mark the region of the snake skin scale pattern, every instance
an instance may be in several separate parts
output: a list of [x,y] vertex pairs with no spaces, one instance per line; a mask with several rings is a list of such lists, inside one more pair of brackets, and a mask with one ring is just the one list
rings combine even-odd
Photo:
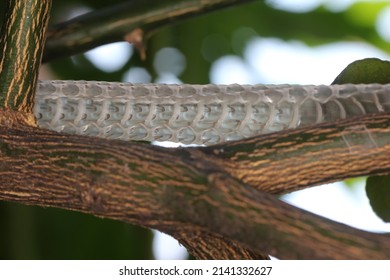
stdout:
[[154,141],[171,141],[186,144],[199,144],[210,145],[222,142],[240,139],[271,132],[366,114],[390,111],[390,85],[371,84],[361,85],[348,84],[327,86],[323,85],[236,85],[199,85],[139,84],[84,81],[39,81],[37,89],[34,111],[39,127],[66,133],[102,137],[112,139]]

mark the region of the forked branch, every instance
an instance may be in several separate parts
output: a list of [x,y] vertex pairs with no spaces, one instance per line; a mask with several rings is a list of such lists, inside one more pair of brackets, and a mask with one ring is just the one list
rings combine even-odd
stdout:
[[[40,6],[36,19],[17,29],[12,19],[13,14],[23,15],[30,6],[18,6],[19,1],[10,1],[13,6],[10,20],[6,25],[5,36],[2,43],[5,49],[1,65],[1,107],[7,109],[0,111],[0,199],[28,204],[68,209],[132,223],[160,230],[176,237],[200,258],[254,258],[263,257],[264,252],[281,258],[390,259],[390,235],[370,233],[348,227],[298,209],[280,201],[272,195],[352,176],[390,173],[390,113],[378,114],[261,136],[207,148],[193,148],[172,150],[139,143],[131,143],[80,136],[64,135],[30,126],[23,122],[8,121],[21,114],[31,117],[32,99],[39,61],[39,55],[25,57],[19,52],[14,53],[6,44],[11,44],[16,48],[26,30],[33,32],[38,44],[34,50],[30,41],[23,50],[41,52],[49,1],[32,0],[27,2]],[[31,78],[26,79],[19,74],[24,72]],[[204,247],[199,250],[193,247],[199,245]],[[182,1],[189,3],[202,1]],[[19,75],[12,76],[13,71]]]
[[[281,258],[294,258],[379,259],[390,258],[390,236],[369,233],[327,220],[283,203],[271,195],[245,185],[226,173],[226,164],[232,171],[234,164],[240,168],[239,157],[249,158],[251,145],[227,144],[223,160],[207,153],[211,150],[203,148],[178,149],[174,153],[169,149],[147,145],[87,137],[64,135],[25,126],[4,127],[0,126],[1,179],[0,199],[35,205],[65,208],[154,228],[175,236],[184,230],[189,234],[203,232],[229,239],[258,254],[265,252]],[[349,149],[361,149],[360,143],[343,149],[334,144],[324,149],[325,158],[318,156],[322,150],[318,148],[315,158],[309,144],[316,145],[312,142],[302,143],[306,147],[299,156],[295,157],[295,165],[300,159],[309,160],[316,167],[297,174],[288,175],[292,183],[334,180],[329,174],[336,177],[346,176],[346,171],[339,166],[345,164],[346,159],[339,152],[351,154]],[[295,143],[304,135],[312,135],[332,144],[332,138],[339,136],[331,124],[326,124],[316,130],[312,128],[301,129],[298,133],[268,135],[269,139],[274,139],[274,147],[282,146],[287,152],[289,143],[292,152],[299,146]],[[378,174],[389,172],[390,164],[389,158],[390,144],[375,137],[377,146],[363,146],[370,152],[365,152],[369,159],[352,153],[353,162],[358,166],[368,166],[378,156],[383,164],[366,172]],[[359,118],[338,124],[337,129],[343,131],[349,127],[365,124],[368,132],[376,136],[389,132],[390,115],[384,114],[370,121],[366,118]],[[261,175],[264,182],[275,180],[275,172],[271,172],[263,165],[264,161],[273,164],[265,151],[262,159],[261,149],[256,143],[267,144],[267,137],[261,136],[246,141],[257,147],[251,161]],[[321,170],[318,166],[331,158],[335,161]],[[352,174],[364,174],[360,167],[352,170]],[[230,152],[236,147],[231,159],[225,158]],[[272,140],[263,148],[270,151]],[[238,153],[237,147],[244,149]],[[292,153],[287,161],[292,161]],[[253,171],[248,168],[248,176]],[[276,158],[275,162],[284,163]],[[362,139],[355,135],[353,139]],[[225,150],[221,145],[219,151]]]

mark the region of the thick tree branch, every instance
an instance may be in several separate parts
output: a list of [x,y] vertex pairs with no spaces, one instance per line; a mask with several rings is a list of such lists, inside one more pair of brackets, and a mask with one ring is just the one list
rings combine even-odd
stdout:
[[[0,123],[10,127],[16,123],[23,123],[34,124],[34,119],[32,113],[33,102],[32,102],[35,91],[36,81],[43,48],[43,42],[48,19],[48,14],[51,2],[49,1],[29,1],[25,2],[15,1],[10,1],[8,7],[6,21],[3,27],[3,34],[5,34],[1,41],[4,51],[1,63],[2,74],[0,78],[2,88],[4,107],[7,109],[12,109],[6,112],[0,113]],[[233,242],[227,242],[214,236],[213,241],[221,246],[218,251],[215,250],[211,253],[215,254],[214,258],[240,258],[257,257],[258,255],[252,254],[247,250],[241,248],[240,245],[230,246]],[[202,240],[202,236],[198,236],[197,240]],[[200,250],[194,249],[193,254]],[[187,242],[192,242],[190,238]]]
[[189,198],[189,203],[181,204],[187,200],[180,195],[180,199],[172,200],[172,208],[177,207],[175,213],[178,218],[191,217],[192,223],[203,226],[213,232],[217,231],[221,234],[241,243],[255,251],[259,250],[284,259],[381,259],[390,257],[390,236],[369,233],[350,228],[342,224],[336,223],[310,213],[303,211],[279,201],[274,197],[247,187],[225,174],[219,173],[209,174],[209,183],[213,186],[201,196]]
[[43,51],[43,47],[46,29],[48,22],[51,0],[33,0],[25,1],[9,0],[6,11],[4,23],[1,32],[2,36],[0,42],[1,55],[0,64],[0,107],[25,113],[27,114],[17,114],[20,120],[22,115],[28,123],[34,124],[33,112],[34,97],[40,63]]
[[[5,109],[0,112],[0,174],[2,181],[0,188],[0,199],[38,205],[65,208],[128,222],[161,230],[176,237],[198,258],[264,258],[263,251],[281,258],[390,259],[390,236],[363,232],[298,209],[280,201],[272,195],[353,176],[390,173],[390,114],[380,114],[362,117],[314,127],[287,131],[207,148],[179,149],[174,153],[167,149],[139,144],[60,134],[39,129],[12,120],[32,119],[32,102],[50,5],[50,1],[31,0],[26,2],[10,1],[6,18],[4,36],[0,42],[4,50],[0,63],[1,74],[0,81],[0,106]],[[59,26],[51,34],[54,49],[64,55],[70,55],[64,51],[78,52],[100,44],[124,39],[139,44],[146,33],[174,21],[223,7],[248,1],[225,0],[205,1],[149,1],[130,1],[113,9],[86,15]],[[62,39],[71,43],[61,50]],[[152,2],[156,5],[151,11],[149,7]]]
[[111,6],[105,9],[88,13],[63,23],[58,24],[49,29],[48,34],[43,61],[47,62],[53,59],[68,56],[85,51],[104,44],[121,41],[128,41],[134,44],[142,53],[144,50],[144,40],[149,34],[162,27],[176,23],[181,20],[189,18],[227,7],[252,1],[254,0],[211,0],[207,1],[195,0],[137,0],[135,1],[126,1],[115,6]]
[[[16,125],[12,127],[0,126],[0,174],[2,181],[0,188],[0,198],[9,201],[70,209],[158,229],[179,238],[182,231],[206,234],[217,237],[224,236],[228,241],[250,249],[250,253],[260,255],[264,252],[283,258],[294,258],[381,259],[390,258],[390,236],[364,232],[324,219],[281,202],[271,195],[247,186],[226,174],[225,166],[241,168],[240,157],[248,158],[245,154],[236,153],[236,157],[224,160],[208,153],[211,149],[197,148],[172,150],[147,145],[87,137],[64,135],[35,128]],[[306,172],[283,174],[281,169],[276,172],[289,177],[292,185],[306,186],[313,182],[345,176],[346,172],[340,165],[348,164],[354,174],[361,175],[362,171],[345,162],[347,154],[355,165],[364,165],[379,157],[382,164],[370,169],[369,173],[384,173],[389,171],[389,156],[390,142],[380,136],[389,133],[390,114],[376,116],[369,121],[367,117],[341,122],[336,125],[322,125],[319,129],[307,128],[268,136],[270,140],[260,136],[249,140],[246,152],[255,152],[248,168],[248,177],[253,172],[259,172],[264,182],[278,179],[274,172],[268,171],[256,142],[262,143],[265,157],[273,145],[291,156],[285,159],[288,163],[294,155],[293,151],[301,147],[303,154],[295,158],[295,166],[302,159]],[[349,131],[351,146],[344,148],[332,143],[332,139],[340,137],[350,126],[355,127],[363,123],[370,134],[360,134],[359,129]],[[226,156],[236,148],[244,149],[245,145],[226,144]],[[324,147],[322,158],[320,148],[313,150],[316,144],[310,141],[320,139]],[[371,134],[377,145],[370,145],[363,139]],[[305,166],[309,158],[316,168]],[[320,164],[328,163],[325,169],[320,168]],[[284,166],[276,155],[275,161]],[[365,155],[359,157],[359,149]],[[330,158],[334,158],[334,163],[329,163]],[[269,157],[268,164],[274,164]],[[277,180],[277,184],[287,184]]]

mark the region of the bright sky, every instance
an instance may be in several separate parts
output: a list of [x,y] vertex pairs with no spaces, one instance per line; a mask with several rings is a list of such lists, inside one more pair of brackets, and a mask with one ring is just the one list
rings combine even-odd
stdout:
[[[248,42],[243,58],[234,55],[222,57],[213,64],[210,76],[211,82],[220,84],[233,83],[283,83],[306,84],[330,84],[342,69],[352,61],[368,57],[376,57],[390,60],[389,55],[367,44],[341,42],[313,48],[306,46],[303,42],[293,41],[288,42],[273,38],[262,38],[258,37]],[[285,201],[310,211],[349,225],[366,230],[390,232],[390,224],[383,223],[371,210],[364,189],[364,184],[355,187],[353,191],[346,189],[341,182],[292,193],[284,197]],[[123,64],[132,54],[132,48],[126,43],[117,43],[97,48],[89,52],[87,56],[94,64],[108,72],[114,71],[121,68]],[[156,55],[155,62],[155,68],[159,76],[156,82],[175,83],[181,83],[177,77],[185,68],[185,58],[178,50],[171,48],[165,48]],[[299,12],[310,10],[323,3],[334,10],[340,10],[351,4],[354,0],[269,0],[274,6],[285,9],[292,9]],[[154,246],[157,259],[179,259],[186,256],[184,247],[179,247],[178,242],[164,235],[156,234]],[[123,78],[125,81],[140,82],[151,82],[151,76],[143,68],[130,68]],[[390,41],[390,8],[383,11],[377,22],[377,28],[382,37]],[[165,61],[169,55],[171,60]]]

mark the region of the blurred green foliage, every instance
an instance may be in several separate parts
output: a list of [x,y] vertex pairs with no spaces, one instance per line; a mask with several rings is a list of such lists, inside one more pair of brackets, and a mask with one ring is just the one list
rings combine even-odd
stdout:
[[0,206],[0,222],[1,226],[0,237],[0,259],[7,259],[153,259],[151,247],[153,235],[151,231],[120,222],[107,219],[103,219],[80,213],[59,209],[28,206],[2,202]]
[[[256,36],[280,38],[286,40],[300,40],[311,46],[344,40],[368,42],[389,53],[390,45],[380,37],[375,29],[375,22],[378,14],[389,2],[360,2],[343,11],[333,12],[323,7],[304,13],[295,13],[272,8],[263,1],[256,1],[249,4],[241,5],[201,16],[162,28],[152,35],[147,42],[147,54],[146,61],[141,61],[138,55],[133,55],[120,70],[108,73],[97,68],[82,54],[54,61],[48,65],[58,79],[75,79],[119,81],[130,67],[138,66],[147,69],[154,80],[157,76],[153,64],[153,59],[157,51],[164,47],[173,47],[178,49],[185,55],[187,67],[179,78],[185,83],[209,83],[208,72],[213,61],[227,54],[241,55],[247,41]],[[5,259],[145,259],[152,258],[151,245],[152,235],[150,231],[114,221],[105,220],[78,213],[63,210],[34,207],[0,202],[0,258]],[[76,8],[87,7],[92,10],[101,8],[123,1],[115,0],[108,1],[98,0],[70,0],[66,1],[53,1],[51,23],[64,21]],[[0,10],[4,10],[4,0],[0,4]]]
[[[248,4],[240,5],[201,16],[159,29],[147,40],[147,56],[146,61],[141,61],[138,55],[133,55],[125,65],[120,70],[110,73],[98,69],[80,54],[70,58],[62,59],[49,63],[59,77],[65,79],[76,79],[117,81],[122,79],[124,73],[132,66],[137,66],[146,68],[152,76],[153,81],[157,76],[153,64],[153,58],[157,51],[164,47],[173,47],[178,49],[186,56],[187,67],[179,78],[186,83],[209,83],[209,70],[213,61],[225,55],[232,54],[241,55],[247,42],[255,36],[280,38],[286,40],[301,40],[310,46],[314,46],[343,40],[350,41],[368,42],[387,52],[390,52],[390,45],[377,34],[375,27],[376,19],[381,10],[390,4],[386,2],[360,2],[352,5],[349,9],[335,13],[321,7],[309,12],[301,13],[295,13],[275,9],[266,4],[266,1],[255,1]],[[53,14],[64,18],[65,12],[69,13],[70,7],[88,7],[92,9],[107,6],[106,2],[86,0],[82,1],[69,1],[65,3],[54,1]],[[54,17],[52,22],[59,22]]]

